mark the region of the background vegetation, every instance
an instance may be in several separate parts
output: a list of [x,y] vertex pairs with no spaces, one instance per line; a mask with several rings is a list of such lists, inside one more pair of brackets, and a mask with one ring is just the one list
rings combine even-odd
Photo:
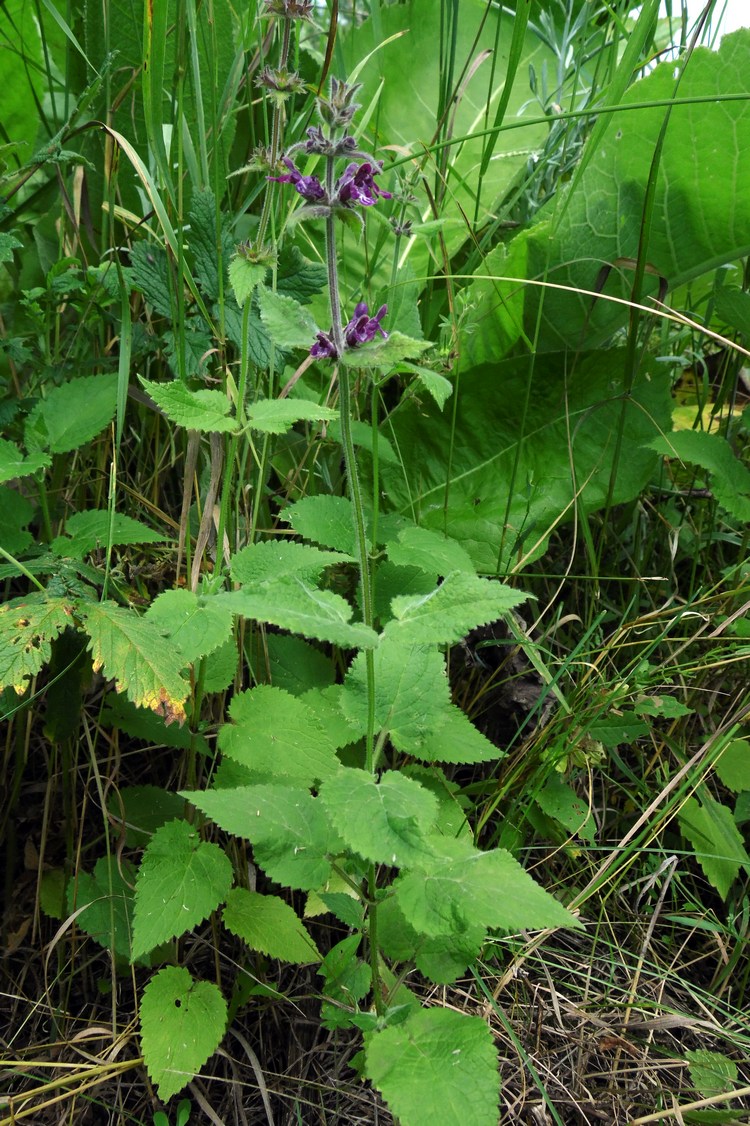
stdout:
[[[0,1123],[339,1122],[463,1123],[744,1122],[750,1109],[748,652],[750,471],[747,465],[750,211],[750,30],[718,40],[713,3],[694,28],[676,3],[665,20],[654,2],[555,0],[501,6],[488,0],[167,2],[8,0],[2,7],[0,274],[0,663],[4,869]],[[334,77],[361,84],[351,131],[383,194],[372,206],[338,208],[336,224],[286,182],[282,153],[325,182],[328,157],[305,147]],[[332,326],[332,291],[348,323],[358,303],[387,308],[382,335],[331,360],[308,351]]]

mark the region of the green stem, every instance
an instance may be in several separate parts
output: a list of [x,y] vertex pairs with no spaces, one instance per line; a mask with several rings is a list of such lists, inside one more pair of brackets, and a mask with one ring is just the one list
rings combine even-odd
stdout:
[[[277,103],[273,109],[270,154],[270,165],[273,170],[279,157],[281,149],[281,132],[283,108]],[[262,248],[271,212],[272,193],[266,189],[256,243],[258,248]],[[279,62],[279,70],[286,69],[289,54],[292,20],[286,17],[283,21],[283,30],[282,43]]]

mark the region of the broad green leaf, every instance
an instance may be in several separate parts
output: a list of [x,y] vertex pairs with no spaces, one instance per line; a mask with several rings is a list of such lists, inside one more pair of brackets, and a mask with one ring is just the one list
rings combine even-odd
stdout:
[[633,710],[636,715],[668,719],[680,718],[693,713],[693,709],[688,707],[675,697],[667,694],[646,696],[638,700],[633,706]]
[[678,816],[681,831],[694,847],[696,858],[708,880],[725,900],[741,868],[750,873],[750,859],[730,809],[718,802],[704,789],[700,802],[692,796],[685,802]]
[[363,624],[350,622],[353,611],[348,602],[333,592],[321,590],[293,576],[289,581],[266,585],[256,593],[243,590],[223,593],[215,597],[226,607],[245,618],[272,624],[295,633],[350,648],[372,648],[378,644],[378,634]]
[[276,282],[277,292],[293,299],[302,305],[308,304],[315,295],[324,291],[328,281],[327,269],[324,263],[307,261],[296,246],[287,241],[279,253]]
[[305,640],[286,634],[270,633],[266,636],[265,644],[271,681],[274,685],[298,696],[311,690],[325,687],[334,684],[335,670],[331,659],[318,648]]
[[279,399],[258,401],[246,410],[249,428],[263,433],[280,434],[287,433],[297,421],[325,421],[337,418],[338,411],[307,400],[283,398]]
[[219,746],[222,752],[247,767],[255,778],[268,779],[281,775],[295,782],[311,785],[336,773],[341,766],[335,754],[338,744],[326,728],[318,724],[314,713],[300,697],[294,696],[278,687],[261,685],[234,697],[229,712],[232,722],[221,727],[219,735]]
[[351,556],[342,553],[323,551],[313,547],[282,539],[275,539],[247,545],[231,558],[231,573],[234,581],[242,584],[245,588],[270,582],[275,583],[289,576],[298,575],[310,581],[316,581],[326,567],[343,562],[352,562]]
[[459,543],[439,532],[416,526],[406,528],[399,533],[397,541],[387,543],[386,548],[389,559],[395,564],[403,566],[415,566],[432,575],[446,576],[452,572],[463,572],[474,575],[475,569],[470,556]]
[[[498,362],[462,374],[454,422],[431,404],[405,403],[388,421],[384,431],[401,453],[402,469],[381,466],[381,483],[396,511],[423,527],[439,531],[460,542],[478,568],[490,574],[527,564],[544,551],[550,534],[559,523],[571,521],[580,513],[633,499],[650,478],[659,461],[646,444],[671,426],[671,398],[663,373],[644,365],[625,399],[622,351],[585,355],[566,376],[571,361],[562,355]],[[452,447],[451,478],[447,480],[446,447]],[[623,436],[618,457],[618,434]]]
[[[27,498],[14,488],[7,486],[0,486],[0,526],[2,530],[2,547],[11,555],[20,555],[32,544],[33,538],[27,527],[34,516],[35,508]],[[0,440],[0,451],[2,446],[2,440]]]
[[437,799],[417,782],[394,771],[385,772],[377,781],[369,772],[347,767],[325,782],[318,793],[347,847],[369,861],[401,867],[430,851],[425,836],[433,826],[437,815]]
[[73,623],[74,605],[68,600],[60,598],[49,598],[42,592],[11,600],[0,606],[0,690],[12,687],[19,696],[27,689],[29,679],[38,673],[51,658],[51,641]]
[[25,456],[16,444],[0,437],[0,483],[2,483],[33,474],[49,465],[51,460],[48,454],[41,451],[33,451]]
[[[387,730],[395,747],[405,753],[418,755],[418,750],[429,732],[437,729],[446,721],[450,702],[450,693],[443,655],[431,646],[402,645],[396,636],[384,634],[375,655],[375,682],[376,686],[375,717],[377,730]],[[345,680],[341,701],[344,714],[354,728],[362,733],[366,730],[368,706],[367,673],[365,655],[360,653],[353,663]]]
[[155,831],[170,821],[182,818],[185,812],[185,801],[174,793],[166,791],[155,785],[146,785],[126,786],[110,791],[107,807],[114,828],[123,827],[125,835],[125,842],[128,848],[138,848],[147,846]]
[[499,1119],[499,1082],[497,1056],[492,1034],[485,1020],[448,1009],[433,1008],[414,1011],[404,1022],[373,1033],[366,1041],[366,1074],[385,1099],[389,1107],[403,1126],[495,1126]]
[[453,392],[453,384],[446,377],[431,369],[420,365],[410,364],[403,364],[400,369],[413,373],[426,392],[430,394],[441,411]]
[[26,424],[26,444],[30,451],[43,449],[55,454],[70,452],[91,441],[112,421],[116,410],[118,377],[115,373],[76,378],[49,391],[45,398],[36,405],[28,417]]
[[258,289],[258,300],[261,319],[267,332],[275,345],[282,350],[297,348],[310,348],[314,342],[318,329],[312,316],[293,298],[261,286]]
[[143,1055],[150,1078],[157,1085],[160,1098],[165,1102],[185,1087],[217,1048],[224,1034],[227,1020],[227,1007],[221,992],[212,982],[196,982],[185,967],[168,966],[158,972],[144,989],[139,1010]]
[[176,647],[186,664],[192,664],[200,658],[214,651],[227,642],[232,636],[233,614],[209,595],[200,595],[188,590],[175,589],[162,592],[153,602],[144,617],[163,637]]
[[706,1049],[685,1051],[685,1057],[688,1062],[691,1082],[702,1098],[707,1099],[729,1093],[738,1086],[738,1069],[736,1063],[722,1053]]
[[232,637],[224,644],[205,657],[203,686],[205,691],[211,693],[224,691],[230,687],[235,679],[239,664],[239,652],[236,640]]
[[193,192],[189,213],[189,244],[195,263],[194,274],[203,292],[210,300],[217,300],[220,294],[219,275],[220,263],[225,271],[232,248],[232,242],[222,217],[217,217],[217,208],[215,196],[209,188]]
[[4,264],[13,260],[13,250],[23,248],[23,243],[17,239],[11,232],[0,232],[0,264]]
[[750,294],[736,287],[723,286],[715,291],[715,312],[731,326],[738,329],[746,336],[750,336]]
[[527,595],[498,582],[461,571],[448,574],[443,583],[429,594],[395,598],[391,604],[395,620],[386,627],[401,643],[456,643],[471,630],[495,620],[527,599]]
[[649,447],[661,454],[697,465],[711,473],[711,487],[719,503],[735,518],[744,522],[750,522],[750,469],[736,457],[726,439],[718,435],[702,431],[690,430],[679,430],[649,442]]
[[288,887],[304,890],[318,889],[325,884],[332,871],[329,857],[337,855],[344,847],[329,822],[322,803],[306,790],[284,785],[255,785],[245,787],[181,794],[225,830],[251,842],[255,859],[271,879]]
[[438,571],[435,567],[431,575],[417,566],[398,566],[387,560],[377,563],[374,582],[375,596],[374,610],[377,622],[387,622],[391,617],[391,603],[395,597],[426,595],[433,591],[438,577]]
[[413,359],[433,346],[431,341],[413,339],[400,332],[390,332],[387,339],[355,348],[348,348],[341,357],[341,362],[352,368],[375,369],[386,370],[407,359]]
[[230,260],[228,273],[230,282],[238,305],[242,308],[247,300],[251,297],[256,287],[262,283],[268,270],[267,262],[259,263],[250,260],[239,252]]
[[120,607],[109,601],[80,604],[80,610],[90,642],[95,671],[102,669],[106,677],[115,680],[117,692],[124,692],[136,706],[150,708],[169,722],[176,720],[181,723],[186,718],[184,705],[190,687],[180,674],[184,663],[181,654],[161,637],[156,627],[133,611]]
[[378,941],[384,953],[391,959],[415,963],[422,974],[438,984],[449,984],[457,980],[478,957],[486,937],[486,929],[481,925],[439,936],[420,935],[407,922],[395,898],[391,897],[383,901],[378,907]]
[[233,432],[237,430],[237,421],[228,415],[232,405],[223,392],[216,390],[204,389],[192,391],[183,383],[178,380],[167,383],[154,383],[141,378],[140,382],[146,392],[163,412],[169,420],[188,429],[204,432]]
[[320,961],[321,956],[314,942],[294,910],[279,897],[260,894],[243,888],[235,888],[230,894],[223,912],[223,920],[226,927],[245,942],[252,949],[285,962],[304,964]]
[[[66,522],[64,534],[55,538],[51,545],[52,551],[60,557],[81,560],[93,550],[108,545],[110,532],[110,514],[106,509],[80,511],[70,516]],[[112,520],[112,544],[117,546],[137,544],[163,542],[166,537],[133,518],[121,513],[114,513]]]
[[102,722],[153,748],[168,747],[179,750],[189,750],[205,756],[211,754],[209,745],[204,737],[191,731],[188,726],[179,726],[172,723],[168,719],[147,707],[139,707],[124,696],[113,691],[107,694],[102,715]]
[[130,959],[133,910],[133,885],[135,878],[135,867],[127,861],[118,862],[114,856],[109,858],[105,856],[98,860],[91,875],[80,870],[74,879],[69,880],[67,888],[67,908],[71,913],[86,904],[91,904],[76,918],[76,924],[100,945],[124,959]]
[[714,768],[722,783],[729,789],[736,793],[750,790],[750,743],[745,739],[735,739],[725,747],[720,756],[716,761]]
[[472,724],[464,712],[451,703],[446,710],[440,724],[426,733],[419,745],[412,749],[413,756],[423,762],[438,762],[462,764],[496,761],[504,757],[506,753],[494,744]]
[[185,821],[175,819],[156,830],[142,858],[136,883],[133,946],[133,958],[146,953],[162,943],[179,936],[201,923],[226,899],[233,879],[231,862],[219,846],[201,840],[197,829]]
[[577,921],[555,898],[539,886],[507,851],[500,849],[483,852],[474,848],[470,841],[432,836],[431,841],[436,853],[427,863],[398,878],[394,886],[396,897],[404,916],[415,930],[428,935],[439,935],[476,926],[515,931],[548,927],[578,926]]
[[130,254],[134,287],[143,295],[156,312],[170,320],[174,312],[170,298],[170,269],[165,249],[161,245],[139,241],[132,247]]
[[289,521],[296,532],[304,538],[336,551],[342,552],[352,556],[356,555],[355,530],[353,508],[347,497],[321,495],[305,498],[286,508],[282,515],[284,519]]
[[554,772],[541,791],[535,795],[535,799],[543,812],[561,825],[570,832],[588,841],[594,841],[595,827],[591,812],[586,802],[581,799],[572,788]]
[[[354,419],[350,421],[353,446],[357,449],[366,451],[372,455],[374,446],[373,429],[370,424]],[[383,434],[376,431],[377,443],[377,456],[380,464],[398,464],[398,457],[391,444]],[[340,421],[338,417],[327,425],[327,436],[342,445]]]

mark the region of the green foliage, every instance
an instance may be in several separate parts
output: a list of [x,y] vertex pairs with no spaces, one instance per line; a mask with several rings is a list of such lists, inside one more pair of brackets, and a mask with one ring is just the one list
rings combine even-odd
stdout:
[[750,859],[730,809],[714,799],[707,791],[702,790],[699,799],[692,797],[687,800],[680,811],[679,820],[682,832],[695,848],[695,856],[706,877],[725,900],[740,870],[750,871]]
[[303,964],[319,961],[321,956],[303,924],[293,910],[280,897],[264,895],[241,888],[236,888],[230,893],[222,915],[225,927],[243,939],[251,949],[283,961]]
[[119,546],[162,542],[164,537],[141,522],[121,513],[90,509],[72,514],[66,522],[63,535],[56,537],[50,546],[53,552],[63,558],[82,560],[94,550],[107,547],[108,543]]
[[67,453],[92,440],[110,423],[115,413],[117,398],[117,376],[103,374],[74,379],[51,390],[37,405],[29,415],[25,430],[26,443],[29,450],[44,450],[54,454]]
[[105,949],[110,949],[121,959],[128,960],[133,956],[131,943],[133,928],[133,885],[135,878],[135,868],[129,861],[119,865],[115,856],[98,859],[92,874],[79,871],[76,881],[67,883],[67,907],[70,912],[80,911],[75,921],[79,927]]
[[235,418],[228,417],[231,409],[231,402],[221,392],[207,389],[193,391],[180,382],[157,384],[141,379],[141,385],[169,420],[188,429],[209,432],[231,433],[239,427]]

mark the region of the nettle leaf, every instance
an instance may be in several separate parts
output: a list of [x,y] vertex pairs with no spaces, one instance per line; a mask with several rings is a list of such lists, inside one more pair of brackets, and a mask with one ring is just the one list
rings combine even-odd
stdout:
[[394,619],[387,628],[393,631],[404,641],[427,643],[456,643],[472,629],[495,620],[527,599],[527,595],[512,589],[499,582],[463,572],[452,572],[431,594],[396,598],[391,603]]
[[367,771],[347,767],[322,785],[319,795],[339,833],[349,848],[368,860],[393,866],[406,866],[419,857],[426,858],[431,851],[425,837],[436,821],[438,800],[417,782],[395,771],[385,772],[378,781]]
[[265,328],[274,344],[283,350],[298,348],[310,349],[319,330],[312,316],[293,298],[271,290],[261,285],[258,289],[258,301],[261,319]]
[[470,556],[460,544],[438,531],[434,531],[416,526],[403,529],[398,535],[397,542],[390,542],[385,546],[388,556],[392,563],[402,566],[416,566],[430,575],[448,576],[451,572],[462,572],[475,576],[475,568]]
[[440,762],[460,764],[468,764],[495,761],[504,757],[506,752],[500,749],[475,727],[464,713],[452,703],[447,709],[440,724],[426,733],[420,743],[410,751],[414,757],[424,762]]
[[33,474],[51,464],[51,459],[46,453],[39,451],[34,451],[25,456],[16,444],[8,440],[0,438],[0,483],[2,483]]
[[75,880],[69,881],[67,889],[67,908],[70,913],[89,903],[76,920],[76,924],[100,945],[124,959],[130,959],[135,873],[135,867],[127,861],[118,864],[116,857],[98,859],[92,875],[79,870]]
[[163,350],[172,374],[179,380],[186,377],[199,377],[206,372],[207,359],[211,352],[213,340],[202,317],[187,318],[181,332],[165,331],[163,335]]
[[146,613],[145,618],[159,633],[179,650],[185,664],[192,664],[201,657],[213,652],[228,641],[232,635],[233,615],[227,608],[220,605],[213,596],[201,595],[182,589],[166,590],[156,598]]
[[737,519],[746,522],[750,521],[750,469],[736,457],[726,439],[715,434],[694,430],[673,431],[667,436],[660,437],[649,443],[649,447],[659,453],[697,466],[711,473],[711,483],[712,491],[723,508]]
[[259,401],[248,408],[246,413],[250,429],[266,433],[279,434],[288,432],[294,424],[300,421],[329,421],[337,418],[337,410],[306,400],[285,398]]
[[478,957],[486,938],[486,929],[480,925],[446,935],[436,936],[421,935],[412,928],[406,920],[395,898],[391,897],[384,900],[378,907],[378,941],[383,951],[388,957],[398,961],[415,963],[422,974],[438,984],[449,984],[457,980]]
[[327,270],[325,264],[311,262],[305,258],[297,247],[290,243],[286,243],[279,255],[276,280],[277,292],[293,299],[303,305],[309,303],[311,298],[325,289],[328,282]]
[[50,598],[41,592],[11,600],[0,606],[0,691],[8,687],[13,688],[18,695],[22,694],[28,686],[28,680],[39,672],[51,658],[51,641],[73,624],[74,606],[68,599]]
[[201,840],[197,829],[184,820],[174,820],[157,829],[143,855],[136,883],[133,943],[133,957],[147,953],[159,944],[181,935],[204,921],[227,897],[233,878],[231,862],[218,845]]
[[102,669],[106,677],[116,680],[116,691],[125,693],[136,706],[150,708],[169,722],[185,722],[184,703],[189,693],[189,685],[180,675],[183,664],[182,655],[168,642],[163,639],[154,625],[133,611],[118,606],[109,600],[100,603],[86,602],[79,606],[90,641],[89,648],[92,654],[95,671]]
[[33,538],[27,527],[35,515],[35,507],[28,499],[15,489],[7,486],[0,488],[0,527],[2,527],[2,546],[10,555],[21,555],[33,542]]
[[[86,555],[100,547],[105,547],[109,541],[111,514],[106,510],[94,510],[79,511],[70,516],[66,522],[64,534],[55,538],[50,546],[52,551],[61,558],[69,558],[82,561]],[[114,513],[111,520],[112,530],[112,544],[119,546],[138,544],[163,542],[166,537],[133,518],[121,513]]]
[[183,1089],[217,1048],[226,1029],[227,1007],[222,994],[214,983],[195,981],[184,967],[168,966],[158,972],[143,990],[139,1011],[143,1056],[151,1080],[157,1085],[160,1097],[164,1102]]
[[398,331],[390,332],[387,339],[355,348],[345,349],[340,361],[350,367],[372,369],[387,369],[405,360],[417,357],[433,346],[431,341],[414,339]]
[[221,593],[215,597],[233,612],[249,619],[269,623],[290,631],[348,648],[374,648],[378,643],[378,636],[373,630],[361,623],[349,623],[354,610],[344,598],[330,591],[323,591],[294,576],[289,582],[269,583],[256,593],[244,590]]
[[432,1122],[443,1126],[495,1126],[499,1118],[499,1081],[497,1057],[492,1034],[485,1020],[446,1009],[434,1008],[413,1011],[404,1022],[373,1033],[366,1040],[366,1074],[403,1126],[428,1126]]
[[253,262],[239,252],[230,260],[228,273],[231,285],[238,305],[242,308],[247,300],[251,297],[255,288],[262,283],[268,270],[268,264]]
[[231,932],[242,939],[252,949],[284,962],[305,964],[321,961],[321,956],[314,942],[294,910],[279,897],[264,895],[241,888],[235,888],[230,894],[223,912],[223,922]]
[[189,243],[195,262],[195,276],[202,290],[210,300],[217,300],[220,292],[219,263],[225,268],[232,249],[232,242],[222,217],[217,215],[216,198],[210,189],[193,191],[189,214],[190,229]]
[[192,391],[183,383],[177,380],[170,383],[155,383],[139,377],[140,384],[169,420],[188,429],[204,432],[235,432],[238,427],[236,419],[228,417],[231,405],[225,394],[219,390],[204,389]]
[[311,785],[336,773],[341,766],[335,752],[339,744],[318,722],[314,713],[303,700],[277,687],[261,685],[234,697],[229,710],[233,723],[222,726],[219,735],[219,746],[222,752],[248,768],[256,778],[267,778],[282,775],[296,782]]
[[343,562],[353,562],[352,557],[344,553],[323,551],[311,546],[285,540],[276,539],[249,544],[231,558],[231,574],[234,581],[246,587],[279,581],[289,576],[297,575],[315,582],[326,567]]
[[49,391],[46,397],[36,405],[27,418],[25,431],[27,448],[35,450],[44,449],[54,454],[70,452],[91,441],[112,421],[116,410],[118,377],[115,373],[77,378]]
[[[354,446],[359,449],[363,449],[372,455],[374,447],[374,438],[372,426],[353,418],[350,422],[352,441]],[[399,465],[399,459],[392,445],[384,435],[376,432],[375,438],[377,442],[377,455],[380,463]],[[327,434],[332,440],[342,444],[340,420],[338,418],[331,421],[327,428]]]
[[745,739],[735,739],[725,747],[720,756],[716,761],[714,768],[721,782],[729,789],[736,793],[750,790],[750,743]]
[[[378,730],[387,730],[395,747],[405,753],[417,753],[428,732],[436,730],[445,722],[450,704],[450,693],[443,656],[433,646],[403,645],[392,635],[383,634],[379,648],[375,651],[376,723]],[[344,715],[356,729],[362,732],[366,729],[368,709],[367,670],[364,653],[356,657],[345,679],[341,702]]]
[[125,786],[120,789],[111,789],[107,804],[107,810],[114,826],[124,832],[127,848],[144,848],[150,841],[155,831],[168,822],[183,818],[185,811],[185,803],[177,794],[164,790],[157,786],[149,785]]
[[542,811],[570,832],[588,841],[593,841],[595,836],[595,826],[591,812],[586,801],[581,799],[575,791],[554,772],[541,791],[534,796]]
[[692,796],[685,802],[678,816],[681,831],[694,847],[696,858],[708,880],[725,900],[741,867],[750,873],[750,857],[745,849],[744,842],[729,808],[716,801],[708,792],[703,791],[700,802]]
[[301,638],[281,633],[269,633],[265,639],[265,644],[271,681],[277,687],[282,688],[294,695],[301,695],[311,690],[328,687],[335,682],[335,668],[330,658],[318,648]]
[[[685,1057],[688,1062],[691,1082],[702,1098],[709,1100],[716,1096],[730,1093],[735,1090],[739,1082],[739,1075],[736,1063],[722,1053],[706,1049],[699,1049],[685,1052]],[[736,1116],[730,1111],[731,1119],[737,1121]]]
[[169,263],[164,248],[156,244],[140,241],[133,246],[130,253],[132,268],[132,276],[134,287],[141,293],[157,312],[163,316],[171,319],[173,311],[170,296]]
[[432,397],[438,407],[442,411],[448,399],[453,394],[453,384],[446,377],[431,369],[418,365],[406,363],[400,365],[400,370],[412,373],[416,376],[417,381]]
[[320,544],[325,547],[351,555],[356,555],[355,525],[352,505],[348,498],[322,495],[302,499],[284,510],[282,517],[290,522],[295,531],[304,538]]
[[343,844],[329,821],[322,802],[311,795],[308,790],[268,784],[193,793],[183,792],[183,796],[206,814],[222,829],[252,842],[254,858],[272,880],[294,889],[313,890],[324,886],[333,871],[329,857],[343,852]]
[[431,841],[437,855],[426,864],[398,878],[394,885],[395,895],[405,918],[416,931],[429,935],[441,935],[478,926],[513,931],[551,927],[576,927],[581,925],[555,898],[538,885],[507,851],[500,849],[483,852],[475,849],[470,841],[432,836]]
[[[13,260],[13,251],[16,249],[21,249],[23,245],[11,232],[0,232],[0,265]],[[7,147],[3,146],[4,150]]]

